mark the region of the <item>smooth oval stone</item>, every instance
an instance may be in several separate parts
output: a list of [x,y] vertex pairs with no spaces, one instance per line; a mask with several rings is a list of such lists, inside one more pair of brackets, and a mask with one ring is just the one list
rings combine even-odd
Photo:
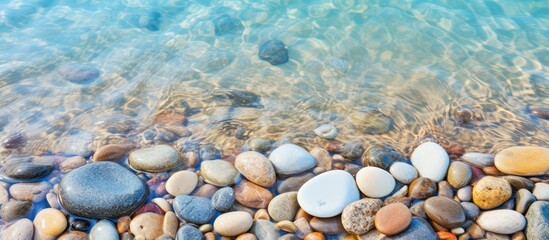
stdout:
[[392,176],[398,181],[404,184],[408,184],[418,177],[418,175],[417,171],[412,165],[402,162],[396,162],[391,165],[389,170]]
[[395,181],[390,173],[380,168],[376,167],[365,167],[360,170],[356,175],[356,183],[361,192],[367,196],[373,198],[381,198],[390,194],[393,190],[395,186]]
[[343,226],[348,233],[356,235],[361,235],[366,233],[374,227],[374,218],[376,213],[383,205],[383,201],[376,199],[363,198],[363,199],[354,202],[345,207],[341,215],[341,219]]
[[500,210],[494,210],[488,211],[481,213],[477,219],[476,218],[476,223],[485,230],[488,231],[500,234],[511,234],[522,230],[526,225],[526,219],[523,215],[518,212],[512,210],[502,209]]
[[258,240],[278,239],[279,235],[279,230],[276,226],[275,224],[268,220],[264,220],[258,219],[260,220],[255,220],[249,232],[255,235],[256,236]]
[[84,232],[78,231],[73,231],[64,233],[60,236],[59,236],[58,240],[89,240],[89,236]]
[[535,196],[537,200],[544,201],[549,201],[549,184],[545,183],[536,183],[533,191],[533,195]]
[[230,210],[234,203],[235,199],[235,194],[234,190],[230,187],[225,187],[216,191],[211,200],[214,208],[219,211],[225,212]]
[[426,213],[429,218],[438,224],[444,227],[451,229],[459,227],[465,222],[466,218],[465,214],[461,205],[457,202],[450,198],[440,196],[436,196],[427,199],[424,204],[424,208]]
[[181,161],[181,157],[178,151],[174,148],[170,146],[166,145],[157,145],[149,147],[140,149],[131,152],[128,157],[128,161],[131,167],[137,170],[151,172],[157,172],[168,171],[172,169],[178,165]]
[[411,197],[415,199],[423,199],[428,198],[434,195],[437,189],[436,184],[434,181],[428,178],[421,177],[416,179],[409,185],[408,196]]
[[40,211],[35,217],[33,222],[35,229],[35,239],[52,239],[58,236],[67,228],[68,224],[67,219],[64,214],[60,211],[56,209],[51,208],[47,208]]
[[536,176],[549,174],[549,148],[541,147],[513,147],[507,148],[497,153],[494,160],[494,164],[500,172],[511,175],[528,176]]
[[480,214],[480,210],[478,206],[473,203],[469,202],[461,202],[460,204],[462,207],[464,212],[467,219],[474,219]]
[[336,217],[327,218],[323,218],[313,217],[309,222],[312,229],[319,232],[322,232],[328,235],[336,235],[341,234],[345,232],[345,230],[341,222],[341,218],[340,216],[336,216]]
[[230,162],[223,160],[210,160],[206,161],[203,161],[200,166],[200,172],[201,176],[205,179],[205,181],[216,186],[224,187],[225,186],[231,185],[238,181],[240,176],[238,170]]
[[348,204],[357,201],[360,197],[359,192],[352,175],[347,172],[340,170],[333,170],[318,175],[307,182],[298,190],[298,202],[302,209],[313,216],[325,218],[336,216],[341,213]]
[[348,159],[352,159],[352,160],[361,158],[365,151],[365,149],[362,142],[358,141],[354,141],[352,142],[346,143],[341,146],[340,152],[342,156]]
[[215,35],[218,36],[222,36],[228,34],[236,34],[241,33],[244,29],[242,22],[238,19],[225,14],[213,20],[213,22],[215,30]]
[[32,206],[32,202],[28,201],[20,201],[12,199],[8,202],[2,205],[0,215],[2,219],[9,222],[18,219],[23,218],[31,210]]
[[362,166],[369,166],[378,167],[386,170],[395,162],[404,159],[399,152],[395,150],[392,146],[373,146],[365,152],[362,158]]
[[100,72],[94,65],[90,64],[84,64],[68,63],[70,64],[65,64],[58,67],[57,71],[60,77],[68,81],[79,84],[84,84],[89,83],[95,80],[100,76]]
[[179,228],[176,235],[176,240],[200,240],[204,239],[204,235],[195,227],[188,224],[186,224]]
[[234,186],[235,198],[237,202],[247,207],[258,208],[266,208],[273,197],[272,193],[268,190],[248,181],[244,180],[238,184]]
[[215,232],[223,236],[234,237],[246,232],[250,229],[253,223],[253,218],[249,213],[241,211],[236,211],[234,212],[224,213],[217,217],[213,225]]
[[461,156],[462,160],[466,162],[481,168],[492,166],[493,166],[494,162],[494,155],[490,154],[481,153],[473,152],[468,152]]
[[48,182],[43,181],[38,183],[18,183],[11,185],[9,189],[9,193],[11,197],[17,200],[25,201],[40,202],[45,199],[48,192],[52,187]]
[[13,133],[9,135],[8,136],[2,143],[2,146],[7,149],[16,149],[24,147],[27,143],[28,142],[28,138],[25,133],[17,132],[17,133]]
[[293,220],[296,214],[299,207],[297,200],[297,192],[286,192],[288,193],[283,193],[276,196],[271,200],[268,206],[268,212],[272,219],[276,222],[287,220]]
[[310,152],[313,157],[315,158],[317,163],[316,166],[319,167],[323,168],[327,170],[331,170],[332,168],[333,159],[330,155],[328,151],[322,148],[318,147],[314,147]]
[[97,149],[92,158],[95,161],[112,161],[120,159],[124,157],[125,157],[127,150],[126,146],[119,144],[110,144],[101,147]]
[[53,158],[42,157],[40,158],[12,158],[4,162],[1,170],[2,174],[10,178],[18,180],[24,180],[37,179],[45,176],[51,173],[54,169],[54,163]]
[[328,140],[334,139],[336,138],[338,134],[338,130],[335,126],[328,124],[323,124],[312,131],[315,133],[315,134],[325,139],[330,139]]
[[415,216],[422,218],[427,219],[427,217],[424,208],[424,201],[421,201],[417,202],[409,208],[411,213]]
[[260,45],[258,55],[260,59],[269,62],[272,66],[280,65],[286,63],[289,59],[288,55],[288,51],[284,43],[277,39],[272,39],[267,41]]
[[305,173],[307,174],[298,175],[287,178],[281,181],[277,189],[279,193],[281,193],[293,191],[298,191],[304,183],[308,181],[314,177],[315,175],[311,173]]
[[235,162],[235,166],[238,171],[247,179],[252,182],[260,186],[265,187],[270,187],[275,183],[276,179],[276,173],[274,168],[272,164],[269,159],[260,153],[251,151],[241,153],[236,157]]
[[412,220],[412,215],[408,208],[405,204],[399,203],[393,203],[385,206],[378,210],[375,216],[375,226],[378,231],[386,235],[392,235],[397,234],[405,230],[410,224]]
[[549,227],[549,202],[543,201],[535,201],[530,207],[527,212],[525,216],[528,224],[525,231],[527,239],[541,239],[545,240],[549,239],[549,235],[547,234]]
[[116,218],[124,215],[128,215],[138,208],[146,199],[148,195],[148,188],[143,181],[130,171],[113,162],[96,162],[79,168],[72,171],[63,177],[59,185],[59,197],[61,205],[70,213],[79,216],[98,219],[103,218]]
[[74,219],[76,220],[72,220],[70,224],[70,229],[76,231],[78,231],[87,232],[90,226],[90,224],[87,220],[81,219]]
[[174,196],[183,195],[187,195],[191,193],[196,187],[198,183],[198,176],[194,172],[188,171],[179,171],[170,176],[166,182],[166,191],[170,194]]
[[522,214],[526,213],[526,212],[532,203],[536,201],[536,199],[532,193],[526,189],[521,189],[516,192],[515,196],[516,202],[516,211]]
[[276,173],[290,175],[302,172],[308,170],[316,166],[316,161],[312,155],[303,148],[293,144],[283,144],[272,151],[270,155],[269,154],[269,159],[273,165],[276,171]]
[[517,190],[524,188],[529,189],[527,190],[532,191],[534,187],[534,183],[530,180],[526,178],[517,176],[513,176],[509,175],[507,176],[502,176],[500,177],[506,180],[507,180],[514,189]]
[[395,235],[383,238],[385,240],[408,240],[412,239],[431,240],[438,240],[437,236],[434,230],[426,220],[417,217],[413,217],[411,222],[407,229],[400,233]]
[[367,108],[360,109],[352,112],[350,116],[351,122],[355,124],[360,131],[365,134],[380,134],[388,132],[392,129],[393,122],[392,119],[386,116],[377,109],[369,107],[365,107]]
[[34,231],[34,227],[32,222],[28,219],[24,218],[17,221],[12,224],[5,227],[1,233],[1,239],[12,240],[29,240],[33,239]]
[[206,198],[191,196],[181,195],[176,197],[173,201],[173,205],[174,211],[179,219],[184,220],[188,222],[199,224],[203,224],[209,222],[213,217],[215,213],[215,210],[212,205],[210,200]]
[[413,165],[417,170],[422,177],[429,178],[436,182],[443,180],[445,177],[448,169],[449,163],[449,157],[445,150],[439,145],[435,143],[431,142],[425,142],[417,147],[413,152],[411,156],[411,161]]
[[470,186],[466,186],[464,187],[459,189],[457,192],[456,196],[457,196],[459,200],[469,202],[467,201],[471,201],[472,197],[472,187]]
[[454,192],[452,186],[446,181],[440,181],[438,184],[438,196],[442,196],[450,198],[454,198]]
[[104,219],[99,221],[91,228],[89,236],[91,240],[119,240],[119,236],[116,227],[111,221]]
[[163,227],[162,229],[163,224],[164,216],[155,213],[147,212],[138,215],[131,220],[130,226],[130,232],[137,238],[151,239],[155,239],[163,234]]
[[448,170],[447,179],[450,184],[453,188],[458,189],[467,185],[471,181],[472,177],[472,170],[470,166],[462,162],[457,161],[453,161],[450,165]]
[[248,141],[248,145],[250,148],[250,149],[254,151],[264,152],[269,151],[272,145],[272,141],[270,140],[259,138],[253,138]]
[[490,209],[499,206],[505,202],[511,197],[512,193],[512,189],[510,185],[506,180],[499,178],[488,176],[486,176],[481,179],[474,185],[472,194],[473,202],[482,209]]
[[164,235],[167,235],[172,239],[176,237],[177,231],[179,227],[179,221],[175,213],[171,211],[168,211],[164,216],[163,222],[162,224],[162,228]]

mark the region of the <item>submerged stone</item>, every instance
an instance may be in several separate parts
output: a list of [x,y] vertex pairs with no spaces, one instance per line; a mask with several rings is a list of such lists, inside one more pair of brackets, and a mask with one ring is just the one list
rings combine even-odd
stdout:
[[160,12],[156,11],[152,11],[147,14],[142,15],[139,19],[139,26],[146,29],[150,31],[157,31],[160,29],[161,19],[162,16]]
[[1,174],[13,179],[20,180],[24,180],[37,179],[47,175],[53,171],[54,167],[53,158],[42,157],[40,158],[34,159],[30,157],[22,157],[20,158],[14,158],[10,159],[3,163],[3,167],[1,170]]
[[286,63],[289,59],[288,55],[288,51],[285,45],[282,41],[276,39],[272,39],[265,42],[260,46],[258,55],[260,59],[269,62],[272,66],[280,65]]
[[70,64],[65,64],[59,67],[57,71],[59,76],[68,81],[79,84],[84,84],[89,83],[95,80],[100,76],[100,72],[94,65],[90,64],[84,64],[68,63]]
[[241,33],[244,29],[242,22],[238,19],[225,14],[213,20],[214,25],[215,29],[215,35],[217,36],[221,36],[227,34],[236,34]]

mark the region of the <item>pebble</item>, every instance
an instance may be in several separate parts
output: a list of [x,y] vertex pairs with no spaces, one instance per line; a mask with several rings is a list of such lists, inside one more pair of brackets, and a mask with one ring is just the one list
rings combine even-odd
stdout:
[[474,223],[473,222],[466,230],[468,234],[470,234],[471,237],[475,239],[479,239],[484,237],[485,235],[485,231],[478,225]]
[[269,156],[269,159],[273,165],[275,169],[277,174],[281,174],[290,175],[302,172],[311,169],[316,166],[316,161],[312,155],[308,153],[305,149],[299,146],[292,144],[284,144],[273,150]]
[[128,216],[124,216],[120,218],[117,221],[116,225],[118,233],[123,233],[129,231],[130,227],[131,219],[132,218]]
[[90,226],[90,224],[87,220],[81,219],[74,219],[70,221],[70,229],[74,231],[78,231],[87,232]]
[[266,208],[273,197],[273,195],[270,191],[255,184],[246,180],[242,180],[241,182],[233,187],[235,193],[235,197],[236,201],[244,206],[254,208]]
[[1,233],[1,239],[12,240],[29,240],[33,239],[34,232],[34,228],[33,224],[29,219],[25,218],[23,219],[18,220],[12,224],[5,227]]
[[232,17],[226,14],[223,15],[213,20],[214,27],[216,36],[221,36],[231,34],[236,34],[241,33],[244,29],[244,27],[242,23],[239,19]]
[[527,239],[536,239],[545,240],[549,239],[549,235],[547,234],[549,227],[549,202],[543,201],[535,201],[530,207],[527,212],[525,216],[528,224],[525,231]]
[[526,146],[509,147],[496,154],[494,161],[494,163],[498,170],[508,175],[531,176],[545,175],[549,173],[549,148]]
[[361,157],[364,153],[365,149],[362,143],[363,142],[354,141],[352,142],[346,143],[341,146],[341,155],[344,157],[348,159],[352,159],[352,160],[361,158]]
[[508,200],[509,200],[512,194],[512,190],[510,184],[506,180],[499,178],[488,176],[486,176],[481,179],[474,185],[472,194],[473,202],[482,209],[491,209],[499,206]]
[[486,175],[495,176],[502,176],[506,174],[501,173],[497,168],[493,166],[488,166],[490,167],[486,167],[482,168],[482,170]]
[[159,207],[165,212],[168,212],[173,210],[170,204],[166,199],[162,198],[154,198],[151,202],[155,204]]
[[188,224],[184,224],[186,225],[181,226],[177,232],[176,236],[176,240],[200,240],[204,239],[204,236],[202,232],[201,232],[195,227]]
[[[2,205],[9,201],[9,195],[8,190],[6,190],[4,186],[0,186],[0,205]],[[2,183],[1,181],[0,183]]]
[[270,217],[267,210],[265,209],[259,209],[259,210],[255,212],[254,216],[254,220],[262,219],[263,220],[270,220]]
[[529,191],[526,189],[521,189],[516,192],[515,196],[516,202],[516,211],[522,214],[526,213],[526,212],[532,203],[536,201],[536,197]]
[[67,173],[73,170],[85,165],[86,163],[86,159],[80,156],[75,156],[66,159],[59,164],[59,169],[60,169],[62,173]]
[[307,234],[304,239],[305,240],[324,240],[326,239],[323,233],[319,232],[312,232],[308,234]]
[[534,183],[530,180],[526,178],[517,176],[513,176],[509,175],[500,177],[508,181],[511,186],[516,190],[518,190],[524,188],[529,189],[527,190],[532,191],[534,187]]
[[450,229],[459,227],[465,222],[466,218],[464,211],[461,205],[457,202],[450,198],[445,197],[441,196],[436,196],[427,199],[424,204],[424,208],[426,213],[429,218],[438,224],[446,228]]
[[153,203],[146,203],[142,205],[132,214],[132,218],[137,216],[138,215],[143,213],[150,212],[162,215],[166,214],[165,213],[159,206]]
[[439,240],[457,240],[456,236],[453,233],[449,232],[436,232],[436,234]]
[[56,209],[51,208],[47,208],[40,211],[35,217],[33,222],[35,231],[35,239],[54,239],[62,233],[64,232],[68,225],[67,219],[64,214],[60,211]]
[[438,184],[438,196],[442,196],[450,198],[454,198],[454,195],[452,187],[447,181],[440,181]]
[[27,143],[28,142],[28,138],[26,134],[22,132],[15,132],[17,133],[12,133],[8,135],[6,139],[1,143],[4,148],[7,149],[16,149],[24,147]]
[[272,219],[276,222],[287,220],[293,220],[297,211],[299,207],[297,200],[297,192],[286,192],[288,193],[283,193],[276,196],[271,200],[268,206],[268,212]]
[[27,157],[25,158],[12,158],[7,160],[3,162],[3,167],[1,170],[1,174],[6,176],[9,178],[17,180],[28,180],[41,178],[51,173],[54,169],[54,165],[53,158],[45,157],[37,158],[33,158]]
[[403,162],[396,162],[391,165],[389,170],[393,177],[398,181],[404,184],[410,184],[413,180],[417,178],[418,176],[417,170],[411,165]]
[[60,209],[60,205],[58,200],[58,196],[54,193],[52,192],[48,192],[50,193],[46,194],[46,199],[49,205],[53,208]]
[[549,201],[549,184],[545,183],[536,183],[533,191],[533,195],[535,196],[537,200],[542,201]]
[[179,219],[184,220],[188,222],[199,224],[203,224],[209,222],[213,217],[215,213],[215,210],[212,205],[210,199],[200,197],[181,195],[176,197],[173,201],[173,207],[174,211]]
[[467,164],[457,161],[453,161],[450,165],[448,170],[447,179],[450,184],[453,188],[458,189],[468,185],[472,178],[472,171],[471,167]]
[[100,75],[100,71],[92,64],[86,64],[68,63],[62,65],[58,67],[57,72],[59,76],[65,80],[78,84],[86,84],[92,82],[97,79]]
[[388,235],[392,235],[397,234],[405,230],[410,224],[412,219],[412,215],[408,208],[404,204],[400,203],[392,203],[394,204],[389,204],[383,207],[376,212],[375,219],[375,226],[378,231],[383,234]]
[[120,238],[122,240],[134,240],[135,236],[134,238],[134,235],[128,232],[126,232],[122,234],[121,233]]
[[236,212],[231,212],[222,214],[216,218],[214,224],[213,224],[215,232],[223,236],[234,237],[246,232],[250,229],[253,223],[252,216],[246,212],[238,211],[234,211]]
[[76,155],[84,157],[90,156],[93,149],[92,147],[93,139],[93,134],[88,132],[80,131],[73,134],[59,138],[55,143],[55,149],[54,149],[56,153],[61,153],[65,155]]
[[183,195],[187,195],[191,193],[196,187],[198,183],[198,176],[194,172],[188,171],[178,171],[169,177],[166,183],[166,190],[170,195],[174,196]]
[[213,225],[211,224],[205,224],[201,225],[198,229],[202,232],[204,233],[208,232],[211,232],[213,229]]
[[363,198],[363,199],[354,202],[345,207],[342,213],[341,218],[342,224],[346,231],[349,233],[357,235],[361,235],[366,233],[374,227],[374,219],[376,212],[383,206],[383,201],[376,199]]
[[298,230],[296,225],[292,222],[288,220],[282,220],[284,221],[279,221],[276,225],[278,228],[286,232],[293,233],[294,233]]
[[519,232],[514,233],[511,237],[511,240],[526,240],[526,238],[525,234],[521,231]]
[[356,184],[351,174],[341,170],[333,170],[318,175],[307,182],[298,190],[298,202],[301,208],[313,216],[326,218],[335,216],[341,213],[348,204],[358,200],[360,197]]
[[9,222],[15,220],[20,219],[27,215],[31,209],[32,207],[32,202],[28,201],[20,201],[12,199],[8,202],[2,205],[0,215],[2,219]]
[[472,197],[472,187],[470,186],[466,186],[461,188],[457,191],[457,196],[459,200],[464,201],[466,202],[471,201]]
[[229,211],[233,205],[235,200],[235,194],[234,190],[230,187],[225,187],[216,191],[211,200],[212,202],[213,207],[217,210],[223,212]]
[[257,240],[257,237],[254,235],[250,233],[245,233],[240,235],[235,239],[238,240]]
[[253,234],[257,237],[258,240],[263,240],[278,239],[279,235],[279,230],[274,223],[271,222],[267,220],[255,220],[249,232]]
[[277,188],[278,192],[281,193],[294,191],[298,191],[302,186],[306,182],[313,178],[315,175],[311,173],[307,173],[299,175],[298,175],[286,178],[280,182]]
[[154,146],[148,147],[132,151],[128,157],[128,161],[131,167],[135,169],[140,171],[153,172],[157,172],[168,171],[172,169],[182,162],[182,158],[177,150],[171,146],[165,145],[156,145]]
[[311,227],[314,231],[322,232],[328,235],[337,235],[341,234],[345,232],[345,230],[341,222],[341,218],[339,216],[335,216],[337,217],[323,218],[313,217],[310,221],[309,223]]
[[494,162],[494,155],[490,154],[481,153],[475,152],[469,152],[460,157],[462,158],[461,159],[466,162],[476,166],[482,168],[490,166],[493,166]]
[[449,157],[445,150],[439,145],[435,143],[431,142],[425,142],[417,147],[413,152],[411,156],[411,161],[413,165],[418,171],[420,176],[428,178],[436,182],[443,180],[445,177],[448,169],[449,163]]
[[63,177],[59,185],[59,196],[61,205],[70,213],[78,216],[101,219],[102,218],[117,218],[121,216],[130,214],[140,206],[146,199],[148,195],[148,189],[142,180],[130,171],[116,163],[107,161],[92,163],[72,171]]
[[249,146],[251,150],[261,152],[266,152],[270,150],[272,145],[272,141],[270,140],[259,138],[253,138],[248,141],[248,146]]
[[395,181],[390,173],[380,168],[376,167],[363,167],[356,175],[356,183],[361,192],[368,197],[375,198],[381,198],[386,196],[392,192],[395,187]]
[[474,219],[480,214],[480,210],[478,206],[473,203],[469,202],[460,202],[461,205],[465,214],[466,218],[469,219],[473,220]]
[[511,238],[507,235],[503,234],[499,234],[491,232],[486,232],[486,238],[490,240],[511,240]]
[[420,201],[418,202],[417,202],[409,208],[412,215],[422,218],[426,219],[427,217],[426,213],[425,212],[424,205],[424,201]]
[[314,129],[314,131],[313,132],[320,137],[330,140],[336,138],[338,134],[338,130],[335,126],[328,124],[324,124]]
[[252,182],[260,186],[265,187],[269,187],[273,185],[276,181],[276,173],[274,168],[269,159],[259,152],[251,151],[241,153],[236,157],[235,162],[235,166],[238,171],[247,179]]
[[521,213],[511,210],[504,209],[500,210],[492,210],[481,213],[477,219],[476,218],[476,223],[482,228],[487,231],[488,231],[500,234],[511,234],[522,230],[526,225],[526,219]]
[[258,55],[260,59],[269,62],[272,66],[280,65],[285,63],[289,61],[288,51],[284,43],[277,39],[272,39],[267,41],[260,45]]
[[194,196],[207,198],[211,198],[219,188],[211,184],[205,184],[195,190],[192,194]]
[[301,219],[299,218],[304,218],[308,221],[310,221],[313,217],[313,216],[309,214],[304,210],[301,207],[297,212],[295,217],[294,220]]
[[436,184],[433,180],[424,177],[420,177],[420,178],[415,179],[409,186],[408,196],[415,199],[423,199],[428,198],[434,195],[437,189]]
[[97,149],[92,158],[95,161],[114,161],[122,158],[126,156],[127,150],[126,146],[119,144],[108,144]]
[[397,161],[404,160],[403,156],[391,146],[373,146],[366,151],[362,157],[362,166],[369,166],[381,168],[385,170],[389,169],[392,164]]
[[238,170],[234,167],[232,163],[224,160],[210,160],[206,161],[203,161],[200,166],[200,175],[204,178],[206,182],[220,187],[231,185],[238,181],[240,177]]
[[45,182],[41,182],[37,183],[18,183],[11,185],[9,189],[9,193],[11,197],[17,200],[24,201],[40,202],[44,200],[47,194],[52,187],[49,183]]
[[328,151],[324,149],[319,147],[314,147],[310,152],[310,153],[316,160],[316,166],[319,167],[323,168],[326,170],[331,170],[332,168],[332,164],[333,160]]
[[88,235],[84,232],[76,231],[70,231],[72,232],[67,232],[59,236],[58,240],[87,240],[89,239]]
[[309,223],[308,222],[305,218],[301,218],[294,221],[294,223],[298,229],[295,233],[296,236],[300,238],[304,238],[307,235],[312,232],[312,230]]
[[149,239],[155,239],[163,234],[163,226],[164,216],[155,213],[147,212],[138,215],[131,220],[130,227],[130,231],[136,238]]
[[300,240],[300,238],[299,238],[293,234],[289,233],[287,234],[286,234],[280,237],[278,240]]
[[351,122],[355,124],[359,131],[365,134],[380,134],[388,132],[392,129],[393,122],[390,118],[386,116],[377,109],[372,107],[366,107],[352,112],[350,115]]
[[383,239],[392,240],[407,240],[411,239],[432,240],[438,240],[437,236],[432,228],[426,220],[417,217],[413,217],[411,222],[407,229],[402,232],[398,234],[385,238]]

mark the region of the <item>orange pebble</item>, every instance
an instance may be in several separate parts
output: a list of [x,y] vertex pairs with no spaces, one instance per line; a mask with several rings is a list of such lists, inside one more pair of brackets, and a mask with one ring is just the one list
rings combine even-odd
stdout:
[[457,240],[457,238],[453,233],[447,232],[438,232],[436,233],[439,240]]
[[326,240],[325,236],[320,232],[312,232],[308,234],[307,234],[304,239],[305,240]]
[[297,212],[295,216],[294,220],[297,220],[301,218],[305,218],[308,221],[310,221],[313,217],[306,212],[302,209],[300,208]]

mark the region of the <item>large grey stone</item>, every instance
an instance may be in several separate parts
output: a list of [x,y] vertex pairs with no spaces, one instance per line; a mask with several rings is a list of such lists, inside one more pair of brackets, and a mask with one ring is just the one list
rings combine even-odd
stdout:
[[549,234],[547,234],[549,231],[549,202],[543,201],[537,201],[532,204],[528,210],[527,214],[525,215],[527,222],[526,230],[525,231],[527,239],[545,240],[549,240]]

